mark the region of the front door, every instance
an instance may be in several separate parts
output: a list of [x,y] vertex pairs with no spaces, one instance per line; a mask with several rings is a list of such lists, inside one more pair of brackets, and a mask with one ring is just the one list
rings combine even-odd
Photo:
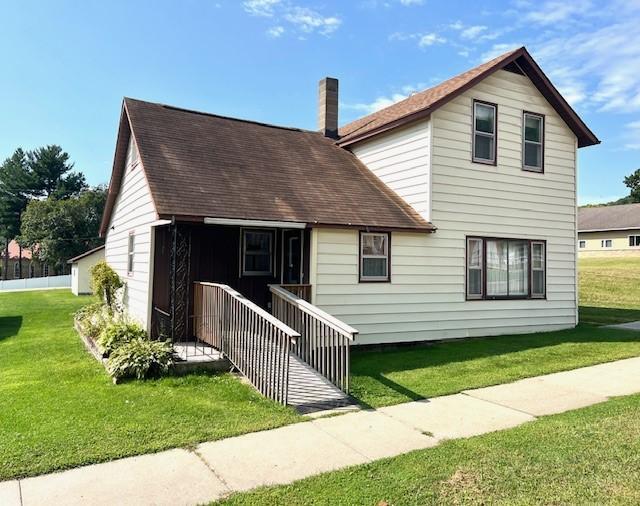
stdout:
[[303,230],[283,230],[282,237],[283,267],[282,274],[282,280],[283,284],[298,284],[302,283],[302,238]]

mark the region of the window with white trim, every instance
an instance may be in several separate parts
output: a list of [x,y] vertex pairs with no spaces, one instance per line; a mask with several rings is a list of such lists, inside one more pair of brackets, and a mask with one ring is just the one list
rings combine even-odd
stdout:
[[491,164],[496,164],[496,130],[497,105],[479,101],[473,101],[473,162]]
[[273,258],[274,232],[270,230],[242,229],[242,274],[245,276],[268,276],[273,274]]
[[134,266],[135,244],[135,235],[132,231],[128,237],[127,260],[127,271],[128,275],[132,275],[134,272]]
[[640,235],[630,235],[629,238],[629,246],[632,247],[640,247]]
[[523,169],[528,171],[543,172],[544,140],[544,116],[538,114],[527,112],[523,112]]
[[390,233],[386,232],[360,232],[360,281],[372,281],[385,282],[390,280]]
[[466,251],[467,281],[466,296],[467,300],[484,299],[507,299],[544,298],[546,294],[546,243],[542,241],[523,239],[512,239],[468,237]]
[[607,239],[605,240],[601,240],[601,247],[604,248],[611,248],[612,246],[612,241],[611,239]]
[[582,249],[586,247],[586,240],[580,240],[579,243],[579,248]]

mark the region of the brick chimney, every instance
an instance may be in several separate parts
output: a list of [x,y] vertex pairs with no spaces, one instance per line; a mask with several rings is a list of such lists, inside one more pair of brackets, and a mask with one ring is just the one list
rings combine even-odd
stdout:
[[338,80],[334,78],[326,77],[319,81],[318,108],[318,128],[326,137],[338,139]]

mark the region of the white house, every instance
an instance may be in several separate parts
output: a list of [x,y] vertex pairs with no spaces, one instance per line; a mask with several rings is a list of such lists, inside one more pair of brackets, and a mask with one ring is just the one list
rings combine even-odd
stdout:
[[320,133],[274,126],[129,99],[124,100],[112,176],[102,228],[106,241],[106,259],[128,284],[124,301],[131,314],[150,329],[169,328],[173,336],[193,333],[191,317],[199,315],[201,300],[194,300],[194,282],[209,281],[231,286],[259,306],[270,308],[269,285],[284,284],[317,307],[360,331],[353,344],[405,342],[554,330],[573,327],[578,321],[576,279],[576,149],[600,143],[522,47],[338,129],[338,82],[328,78],[320,82]]
[[99,262],[105,259],[105,247],[103,245],[86,252],[71,259],[67,263],[71,265],[71,287],[73,295],[83,295],[92,293],[90,285],[90,269]]

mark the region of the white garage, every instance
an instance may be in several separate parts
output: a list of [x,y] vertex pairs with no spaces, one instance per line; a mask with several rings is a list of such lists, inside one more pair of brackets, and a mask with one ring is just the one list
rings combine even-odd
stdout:
[[100,261],[104,260],[105,256],[104,245],[103,245],[82,254],[69,260],[68,263],[71,264],[71,286],[73,294],[77,295],[90,294],[92,293],[90,286],[90,268]]

